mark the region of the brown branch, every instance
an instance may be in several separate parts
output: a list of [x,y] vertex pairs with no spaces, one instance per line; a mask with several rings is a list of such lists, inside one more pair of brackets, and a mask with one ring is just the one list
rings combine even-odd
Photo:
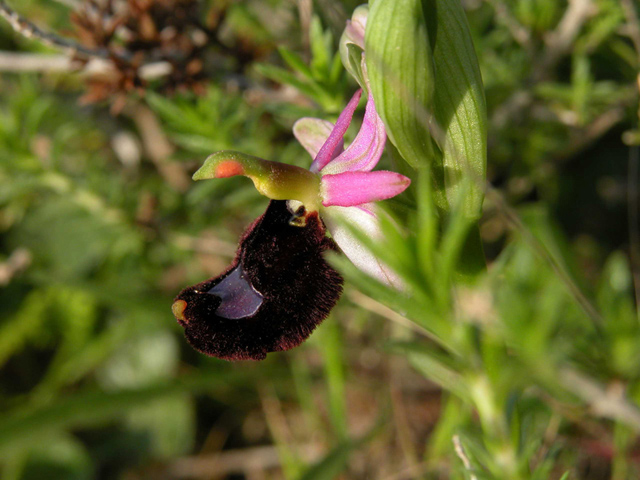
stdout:
[[[280,467],[281,463],[276,446],[261,446],[244,449],[228,450],[217,453],[183,458],[176,460],[169,468],[169,475],[174,478],[199,478],[213,476],[220,477],[232,474],[246,474],[250,472],[270,470]],[[297,447],[306,461],[310,462],[318,460],[321,456],[322,450],[320,445],[305,444]]]
[[[594,13],[594,5],[592,0],[570,0],[569,6],[555,29],[545,36],[546,49],[539,62],[532,58],[532,64],[536,66],[536,70],[531,75],[528,84],[534,85],[548,78],[551,71],[562,57],[568,53],[578,34],[586,22]],[[496,110],[491,119],[491,124],[500,128],[509,124],[512,119],[519,117],[521,113],[531,107],[534,100],[533,89],[532,87],[525,91],[519,90],[515,92]]]
[[153,111],[141,104],[133,107],[130,115],[138,130],[142,140],[145,151],[165,181],[176,191],[183,192],[187,190],[191,184],[190,179],[182,165],[169,159],[175,150],[164,133],[160,124]]
[[460,439],[459,435],[454,435],[452,439],[454,446],[455,453],[459,457],[463,464],[465,469],[469,474],[470,480],[477,480],[477,476],[472,473],[474,469],[467,455]]
[[485,0],[494,9],[497,19],[508,29],[515,41],[523,47],[529,54],[533,53],[533,46],[531,40],[531,32],[526,27],[519,23],[517,19],[513,17],[505,4],[500,0]]
[[10,7],[4,0],[0,0],[0,17],[3,17],[16,32],[26,38],[36,40],[43,44],[63,51],[72,57],[79,56],[92,58],[101,58],[107,60],[115,58],[128,62],[132,60],[132,55],[126,52],[116,53],[104,48],[93,49],[82,45],[74,41],[43,30],[29,20],[23,17]]
[[566,389],[574,394],[588,404],[594,415],[601,417],[619,421],[636,431],[640,431],[640,410],[638,406],[626,398],[623,386],[622,384],[612,384],[607,387],[602,386],[599,383],[578,371],[570,368],[562,368],[559,372],[560,378]]
[[30,252],[24,248],[19,248],[13,252],[5,262],[0,263],[0,286],[5,286],[10,283],[14,276],[27,269],[31,263],[32,257]]
[[[82,66],[66,54],[44,54],[0,51],[0,71],[17,72],[65,73],[79,71],[85,76],[106,75],[117,72],[115,66],[112,61],[101,58],[92,58]],[[140,78],[147,80],[157,79],[171,74],[174,68],[170,63],[160,61],[142,65],[139,69]]]
[[548,73],[558,62],[561,58],[569,52],[576,38],[587,20],[593,16],[595,12],[595,6],[592,0],[570,0],[568,7],[555,30],[545,36],[546,49],[534,78],[536,82],[543,80],[547,77]]
[[4,0],[0,0],[0,16],[3,17],[16,32],[28,39],[34,39],[44,44],[64,51],[72,56],[79,54],[90,57],[110,58],[109,52],[104,49],[90,49],[70,40],[45,31],[41,29],[30,21],[20,15],[7,4]]

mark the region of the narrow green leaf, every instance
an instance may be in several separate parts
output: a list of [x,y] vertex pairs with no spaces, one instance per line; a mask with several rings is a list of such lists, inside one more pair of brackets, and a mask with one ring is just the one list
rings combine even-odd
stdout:
[[130,410],[144,405],[154,400],[173,396],[179,393],[201,391],[223,390],[231,378],[228,374],[224,379],[220,372],[207,372],[188,376],[135,390],[123,390],[115,392],[91,391],[80,392],[71,396],[58,398],[50,404],[7,413],[0,421],[0,452],[5,453],[27,443],[34,443],[45,434],[59,429],[89,425],[114,418],[121,418]]
[[358,46],[352,43],[345,45],[345,60],[343,60],[345,67],[351,74],[362,88],[366,88],[365,77],[362,68],[362,58],[364,51]]
[[330,66],[331,56],[331,43],[332,45],[331,34],[328,30],[326,33],[323,31],[322,24],[319,17],[314,16],[311,22],[310,29],[310,45],[312,54],[311,69],[315,76],[326,79]]
[[456,395],[463,400],[467,399],[469,395],[465,382],[461,375],[456,370],[460,367],[452,365],[452,360],[432,349],[428,349],[416,344],[405,344],[403,345],[398,345],[398,350],[402,351],[414,368],[424,376],[439,385],[444,389]]
[[344,360],[342,357],[342,335],[339,325],[334,318],[325,322],[325,328],[321,329],[318,333],[321,337],[319,344],[323,355],[325,376],[327,385],[328,407],[330,418],[337,435],[342,438],[347,437],[347,407],[345,397],[345,383]]
[[293,52],[285,47],[279,47],[278,51],[283,59],[289,67],[298,72],[310,80],[313,80],[313,75],[310,69],[299,55]]
[[305,95],[310,97],[319,104],[323,106],[332,111],[335,101],[329,93],[321,86],[317,82],[313,81],[306,82],[298,78],[291,72],[275,66],[267,64],[259,64],[255,67],[260,74],[280,84],[293,86]]

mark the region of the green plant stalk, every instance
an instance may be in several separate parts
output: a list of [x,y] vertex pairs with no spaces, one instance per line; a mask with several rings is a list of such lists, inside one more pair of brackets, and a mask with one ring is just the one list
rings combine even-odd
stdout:
[[321,334],[323,337],[320,343],[324,361],[325,378],[328,389],[328,402],[331,421],[338,436],[342,439],[348,438],[347,419],[347,409],[345,401],[345,382],[343,366],[342,349],[342,341],[340,328],[338,323],[330,317],[326,322]]
[[482,372],[472,372],[465,376],[470,394],[470,398],[477,410],[485,437],[485,446],[493,458],[495,472],[496,478],[507,478],[511,480],[523,480],[527,478],[522,475],[519,466],[517,448],[513,443],[506,421],[502,406],[496,397],[494,390],[495,386],[491,384],[490,379]]

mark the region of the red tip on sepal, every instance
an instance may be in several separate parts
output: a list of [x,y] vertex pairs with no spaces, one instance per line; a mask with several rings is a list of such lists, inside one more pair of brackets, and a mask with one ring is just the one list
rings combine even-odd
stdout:
[[233,161],[226,161],[217,165],[215,171],[215,178],[221,179],[240,175],[244,175],[244,169],[240,163]]

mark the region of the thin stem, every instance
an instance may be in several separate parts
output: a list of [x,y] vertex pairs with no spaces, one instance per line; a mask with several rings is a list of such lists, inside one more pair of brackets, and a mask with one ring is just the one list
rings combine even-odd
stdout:
[[469,475],[470,480],[477,480],[477,476],[473,475],[473,468],[471,463],[467,455],[460,439],[459,435],[454,435],[452,439],[454,446],[455,453],[459,457],[463,464]]
[[492,187],[488,186],[487,193],[487,198],[491,199],[498,210],[511,225],[513,229],[522,235],[524,240],[532,247],[537,254],[547,262],[557,276],[566,286],[574,298],[593,322],[598,330],[603,322],[602,316],[600,314],[572,279],[566,270],[538,239],[528,230],[516,212],[506,202],[502,195]]
[[630,243],[629,248],[632,274],[633,278],[636,308],[636,315],[640,321],[640,234],[639,230],[640,220],[638,189],[640,146],[630,146],[628,168],[628,213],[629,239]]

